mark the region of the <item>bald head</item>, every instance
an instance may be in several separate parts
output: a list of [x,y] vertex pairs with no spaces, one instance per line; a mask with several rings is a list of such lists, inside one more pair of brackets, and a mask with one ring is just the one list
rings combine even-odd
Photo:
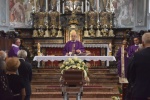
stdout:
[[145,48],[146,47],[150,47],[150,32],[146,33],[142,36],[142,42]]
[[70,32],[71,34],[71,40],[74,41],[78,38],[77,37],[76,31],[72,31]]
[[2,51],[0,51],[0,58],[4,60],[5,60],[7,56],[6,52]]

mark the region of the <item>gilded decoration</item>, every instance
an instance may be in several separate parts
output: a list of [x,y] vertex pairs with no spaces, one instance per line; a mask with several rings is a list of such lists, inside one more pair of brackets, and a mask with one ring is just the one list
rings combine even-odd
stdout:
[[[33,21],[33,29],[34,27],[33,33],[33,37],[63,37],[64,35],[64,40],[65,42],[69,40],[70,38],[70,31],[75,30],[79,35],[79,40],[81,41],[83,36],[86,37],[114,37],[115,35],[113,31],[114,23],[113,24],[114,14],[114,8],[112,2],[108,0],[82,0],[65,0],[62,2],[61,2],[58,0],[45,0],[45,2],[35,0],[33,9],[32,13]],[[43,7],[45,4],[45,8]],[[45,10],[42,9],[44,8]]]

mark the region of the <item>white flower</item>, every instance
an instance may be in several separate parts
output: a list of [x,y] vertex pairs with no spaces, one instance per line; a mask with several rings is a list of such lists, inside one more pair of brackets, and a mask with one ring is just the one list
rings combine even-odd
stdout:
[[65,65],[68,65],[69,63],[70,62],[65,62]]
[[79,59],[76,57],[74,57],[73,60],[76,61]]
[[62,66],[60,68],[66,67],[64,65],[60,65]]
[[74,61],[73,60],[69,63],[74,64]]
[[69,63],[72,59],[70,58],[68,58]]
[[77,68],[77,66],[73,65],[72,68]]
[[80,66],[80,63],[77,63],[77,66]]

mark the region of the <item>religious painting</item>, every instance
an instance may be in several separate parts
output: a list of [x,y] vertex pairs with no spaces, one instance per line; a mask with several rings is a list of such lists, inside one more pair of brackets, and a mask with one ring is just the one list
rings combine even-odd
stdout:
[[7,13],[6,4],[7,1],[5,0],[1,0],[0,7],[0,13],[1,11],[0,16],[0,25],[3,25],[1,26],[6,25],[6,20],[7,22],[6,17],[6,13],[7,15],[6,11]]
[[134,5],[134,0],[113,0],[113,2],[112,2],[115,9],[115,10],[114,14],[115,12],[115,17],[114,21],[115,27],[134,27],[134,23],[135,19],[134,21],[135,10],[134,12],[134,7],[135,3]]
[[9,12],[10,26],[15,27],[24,27],[29,25],[29,21],[31,20],[30,14],[32,10],[32,8],[33,0],[9,0]]

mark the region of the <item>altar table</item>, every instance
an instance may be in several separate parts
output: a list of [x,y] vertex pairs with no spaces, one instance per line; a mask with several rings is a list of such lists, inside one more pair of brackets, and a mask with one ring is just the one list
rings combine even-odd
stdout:
[[[76,57],[83,60],[89,61],[94,60],[92,61],[97,61],[101,60],[102,61],[106,61],[106,63],[107,61],[106,66],[109,66],[109,61],[116,61],[115,57],[113,56],[35,56],[33,60],[34,61],[39,61],[37,62],[44,61],[53,61],[51,62],[55,61],[59,61],[66,60],[69,58],[73,58]],[[38,66],[39,68],[39,63]]]

